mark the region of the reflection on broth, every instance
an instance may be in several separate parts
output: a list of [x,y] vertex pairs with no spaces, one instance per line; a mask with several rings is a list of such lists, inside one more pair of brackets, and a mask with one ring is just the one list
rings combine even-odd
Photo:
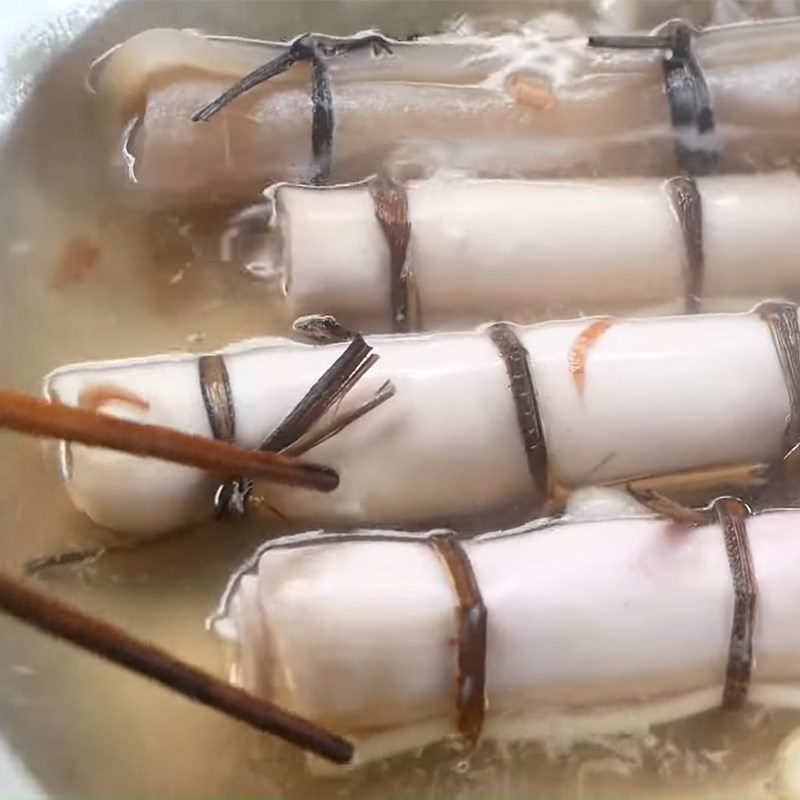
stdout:
[[[287,269],[298,292],[304,268],[310,271],[309,303],[289,308],[276,283],[259,282],[240,267],[270,259],[220,244],[244,208],[261,201],[262,175],[207,206],[204,192],[179,204],[120,187],[120,170],[107,145],[120,136],[82,85],[90,63],[110,46],[151,27],[194,28],[220,34],[278,39],[311,29],[344,35],[376,25],[393,38],[443,29],[463,10],[460,30],[501,29],[505,18],[524,22],[539,11],[563,26],[598,25],[592,9],[570,5],[567,16],[555,16],[555,3],[535,7],[517,2],[492,3],[491,18],[481,18],[482,3],[199,3],[133,2],[114,7],[72,44],[58,43],[60,53],[14,116],[0,158],[5,192],[0,217],[3,384],[36,393],[43,375],[64,364],[154,354],[200,354],[246,338],[285,334],[297,313],[341,312],[317,306],[313,272],[325,258],[351,260],[368,256],[344,236],[302,259],[294,247]],[[313,775],[300,753],[4,618],[0,620],[0,721],[4,735],[48,793],[93,796],[378,796],[775,796],[790,791],[773,766],[779,745],[800,723],[797,713],[749,707],[736,714],[717,710],[634,733],[594,736],[576,743],[557,729],[542,743],[485,741],[474,752],[445,742],[369,764],[341,779]],[[263,499],[290,520],[256,512],[224,523],[203,522],[135,549],[45,573],[46,588],[220,675],[226,667],[217,644],[202,625],[232,572],[267,536],[303,528],[300,518],[267,491]],[[787,165],[765,148],[755,152],[759,175],[697,179],[715,228],[706,238],[703,310],[744,310],[764,296],[797,300],[793,263],[795,227],[785,223],[797,198],[796,177],[774,171]],[[656,177],[608,189],[598,177],[611,162],[606,160],[581,177],[599,191],[626,191],[632,240],[625,256],[642,258],[663,276],[643,280],[595,247],[592,257],[617,269],[598,289],[623,281],[620,293],[589,309],[595,291],[560,300],[577,282],[554,269],[551,295],[515,314],[526,322],[598,312],[620,313],[686,299],[685,227]],[[682,414],[693,433],[677,419],[648,466],[606,476],[611,483],[656,472],[665,460],[672,471],[715,463],[686,457],[719,421],[716,442],[728,461],[775,460],[782,445],[785,386],[767,326],[756,314],[713,322],[754,331],[736,340],[763,375],[728,440],[720,420],[731,383],[714,390],[697,354],[699,384],[687,392]],[[0,497],[4,567],[18,571],[33,557],[126,541],[75,511],[58,479],[55,448],[3,433]],[[429,223],[429,264],[465,265],[509,221],[503,205],[542,203],[540,215],[555,213],[550,199],[505,201],[490,190],[473,226],[453,236],[460,241],[486,224],[465,255],[442,238],[441,208],[458,208],[452,195],[433,197],[426,209],[409,202],[412,226]],[[492,319],[519,290],[522,270],[512,272],[495,299],[476,289],[468,314],[448,307],[448,274],[428,271],[414,242],[420,307],[432,309],[417,328],[468,327]],[[585,322],[551,327],[569,332],[557,346],[571,403],[590,396],[605,352],[628,327],[688,323],[651,320],[587,334]],[[732,21],[732,3],[673,3],[642,9],[617,1],[601,22],[624,29],[652,26],[680,12],[700,23]],[[141,412],[152,399],[114,379],[90,387],[74,400],[88,407],[130,405]],[[589,440],[602,422],[571,444],[582,458],[561,460],[563,484],[579,485],[594,456]],[[554,260],[576,270],[577,255],[566,247],[585,220],[566,199],[565,237],[551,235]],[[350,190],[302,189],[292,223],[275,218],[285,242],[307,239],[305,199]],[[310,149],[307,68],[301,66],[298,91],[304,105],[290,143],[306,157]],[[743,225],[754,212],[723,218],[733,205],[751,202],[764,212],[763,226],[774,225],[757,249]],[[165,164],[192,177],[192,152],[166,151],[147,178],[170,179]],[[669,177],[675,170],[668,138],[658,158],[641,149],[640,172]],[[664,407],[656,420],[665,424],[682,382],[662,370]],[[509,521],[476,501],[472,526],[489,531]],[[494,371],[508,412],[504,432],[519,435],[501,361]],[[690,394],[704,388],[719,398],[694,420]],[[665,115],[662,87],[656,81],[653,103],[633,110],[650,124],[649,112]],[[458,147],[446,170],[467,166],[483,151]],[[514,491],[528,478],[524,452],[505,447],[515,457]],[[340,174],[363,179],[357,147]],[[697,334],[687,333],[687,352],[698,350],[706,330],[696,317]],[[784,505],[791,499],[773,488],[755,504]],[[300,394],[322,372],[322,363],[296,380]],[[276,148],[267,167],[287,165],[296,156]],[[357,143],[364,130],[344,114],[347,136]],[[430,187],[443,194],[460,190],[437,175]],[[353,230],[374,211],[367,205],[352,212]],[[244,170],[261,161],[264,142],[255,143]],[[27,58],[40,61],[53,42],[44,40]],[[660,233],[668,259],[659,257],[650,228]],[[155,486],[139,501],[150,510],[158,500]],[[272,235],[263,216],[249,230]],[[390,309],[378,310],[384,329],[391,327]],[[735,383],[738,354],[726,354]],[[714,341],[730,344],[735,333],[722,331]],[[544,162],[556,151],[544,147],[534,154]],[[385,247],[377,226],[370,245]],[[485,333],[480,346],[497,359]],[[397,132],[390,124],[381,136],[390,141]],[[218,166],[210,154],[202,163],[212,171]],[[756,379],[740,374],[743,391]],[[618,415],[636,421],[622,403]],[[520,253],[538,242],[518,242]],[[529,191],[552,191],[545,182]],[[490,172],[499,151],[485,161]],[[566,413],[558,402],[550,414]]]

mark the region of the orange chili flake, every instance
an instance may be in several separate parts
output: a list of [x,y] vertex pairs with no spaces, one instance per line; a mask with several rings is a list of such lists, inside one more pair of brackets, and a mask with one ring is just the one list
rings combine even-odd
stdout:
[[583,395],[585,387],[586,371],[586,361],[589,350],[596,344],[599,339],[613,324],[613,319],[603,318],[594,321],[576,338],[569,356],[569,368],[575,382],[579,395]]
[[548,110],[554,106],[556,102],[555,98],[546,86],[521,75],[514,75],[510,81],[510,86],[516,103],[527,106],[536,110],[544,111]]
[[53,289],[61,289],[79,283],[88,275],[97,264],[100,254],[100,248],[95,242],[85,237],[74,237],[64,247],[57,267],[50,284]]
[[118,401],[126,403],[146,411],[150,408],[150,403],[134,393],[126,389],[108,384],[99,384],[82,389],[78,394],[78,407],[93,411],[97,411],[108,402]]

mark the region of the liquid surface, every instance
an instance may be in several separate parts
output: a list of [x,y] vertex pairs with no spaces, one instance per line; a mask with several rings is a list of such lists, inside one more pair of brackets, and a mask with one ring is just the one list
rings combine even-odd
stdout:
[[[92,98],[82,90],[89,62],[111,45],[149,26],[193,27],[217,33],[278,39],[309,29],[345,34],[375,25],[395,37],[436,31],[462,11],[478,13],[488,4],[462,2],[167,2],[118,5],[66,48],[79,15],[20,45],[9,61],[8,75],[16,86],[53,50],[59,53],[13,118],[0,153],[0,302],[1,384],[36,393],[43,373],[63,363],[165,352],[208,350],[237,339],[285,329],[267,287],[218,258],[216,233],[223,228],[228,208],[210,212],[154,213],[121,204],[107,180],[105,154],[96,139]],[[716,796],[765,797],[780,794],[773,767],[776,747],[800,722],[800,714],[712,713],[634,737],[606,739],[571,748],[484,745],[468,756],[444,745],[368,767],[338,781],[314,779],[298,752],[0,616],[0,727],[9,743],[47,794],[87,796],[390,797]],[[223,526],[212,524],[131,552],[47,573],[46,588],[208,669],[223,672],[221,653],[202,625],[232,570],[254,547],[264,534],[257,521]],[[106,534],[72,509],[58,481],[52,449],[15,435],[0,434],[0,554],[3,568],[17,572],[29,557],[111,541]],[[617,25],[651,25],[686,11],[687,3],[650,3],[644,11],[622,3],[598,3],[611,9]],[[505,19],[526,20],[554,4],[491,3],[492,25],[503,27]],[[697,22],[739,13],[747,4],[697,4],[690,5]]]

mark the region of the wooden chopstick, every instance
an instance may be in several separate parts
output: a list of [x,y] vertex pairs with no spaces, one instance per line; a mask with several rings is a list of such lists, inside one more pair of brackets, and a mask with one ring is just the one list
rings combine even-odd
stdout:
[[50,402],[28,395],[0,389],[0,427],[40,436],[78,442],[87,445],[108,448],[132,454],[157,458],[213,472],[225,477],[244,476],[326,492],[333,491],[339,484],[339,476],[332,468],[261,450],[246,450],[224,442],[200,436],[185,434],[168,427],[133,422],[93,411]]
[[175,658],[164,650],[132,636],[123,630],[26,585],[0,571],[0,610],[41,630],[160,683],[190,699],[215,709],[261,731],[269,733],[338,764],[345,764],[351,761],[353,754],[352,744],[304,719],[294,715],[263,699],[237,688],[213,675]]

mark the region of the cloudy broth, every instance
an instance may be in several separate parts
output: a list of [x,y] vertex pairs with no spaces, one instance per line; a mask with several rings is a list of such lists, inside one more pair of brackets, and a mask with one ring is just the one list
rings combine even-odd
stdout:
[[[158,210],[122,198],[105,139],[98,134],[97,109],[83,82],[90,62],[111,45],[148,26],[194,27],[216,33],[278,39],[309,29],[344,34],[376,25],[397,38],[440,29],[462,11],[480,13],[481,3],[129,2],[110,10],[68,47],[69,31],[81,21],[68,19],[27,43],[9,63],[21,76],[52,49],[60,52],[13,118],[0,155],[0,268],[2,384],[35,393],[45,372],[65,363],[159,353],[205,351],[242,338],[286,331],[287,322],[271,287],[219,258],[219,237],[238,207]],[[369,766],[338,780],[313,778],[300,753],[81,652],[0,617],[0,726],[9,744],[48,794],[95,796],[453,796],[773,796],[781,792],[774,770],[776,748],[800,721],[798,714],[747,711],[735,716],[716,711],[635,736],[601,738],[578,746],[482,745],[471,755],[445,744]],[[109,554],[84,565],[48,571],[45,588],[220,675],[224,668],[221,652],[203,625],[231,571],[265,535],[264,522],[254,518],[239,523],[207,524],[126,553]],[[59,482],[53,449],[15,435],[0,433],[0,521],[3,567],[18,572],[30,557],[115,541],[72,508]],[[491,4],[492,26],[526,18],[549,7],[506,1]],[[642,23],[649,25],[684,9],[673,3]],[[589,13],[577,5],[568,9],[585,21]],[[695,8],[699,22],[707,19],[708,7]]]

